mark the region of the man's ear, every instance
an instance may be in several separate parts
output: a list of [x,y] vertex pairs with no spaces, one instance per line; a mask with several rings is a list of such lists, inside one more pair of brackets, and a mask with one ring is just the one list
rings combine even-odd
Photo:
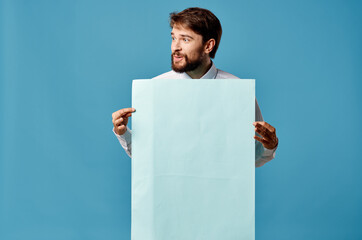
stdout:
[[207,55],[208,54],[212,51],[214,47],[216,42],[215,39],[211,38],[213,39],[209,39],[205,44],[204,47],[204,51]]

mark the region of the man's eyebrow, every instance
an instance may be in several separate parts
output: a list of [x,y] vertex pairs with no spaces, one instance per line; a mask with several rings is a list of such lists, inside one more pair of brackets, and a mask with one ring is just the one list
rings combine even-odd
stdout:
[[185,34],[181,34],[182,37],[187,37],[192,39],[194,38],[190,36]]
[[[182,37],[187,37],[193,39],[195,39],[189,35],[185,34],[181,34]],[[171,32],[171,36],[175,35],[173,34],[175,33]]]

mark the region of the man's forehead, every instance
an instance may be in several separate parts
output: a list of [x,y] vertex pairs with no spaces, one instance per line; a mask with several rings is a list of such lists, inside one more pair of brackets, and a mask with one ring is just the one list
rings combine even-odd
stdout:
[[187,35],[193,36],[200,35],[198,34],[191,29],[180,24],[174,24],[173,28],[172,29],[171,34],[174,34]]

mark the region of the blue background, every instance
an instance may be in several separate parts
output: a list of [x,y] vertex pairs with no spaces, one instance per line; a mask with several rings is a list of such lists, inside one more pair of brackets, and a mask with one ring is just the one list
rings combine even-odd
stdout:
[[220,19],[223,27],[223,36],[215,61],[216,67],[242,78],[255,78],[258,100],[265,120],[276,127],[280,143],[276,158],[261,168],[256,169],[256,239],[362,239],[362,212],[361,135],[362,110],[361,106],[362,20],[360,1],[293,1],[285,0],[267,1],[184,1],[180,4],[167,1],[51,1],[1,0],[0,5],[0,202],[0,239],[130,239],[130,179],[130,160],[121,147],[112,132],[111,113],[117,110],[131,105],[131,80],[137,78],[150,78],[170,70],[170,29],[168,25],[168,13],[193,6],[208,8]]

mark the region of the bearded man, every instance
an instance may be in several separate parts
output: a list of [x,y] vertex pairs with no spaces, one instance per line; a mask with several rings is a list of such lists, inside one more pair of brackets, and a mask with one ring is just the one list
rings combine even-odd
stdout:
[[[198,8],[189,8],[177,13],[171,13],[170,18],[171,36],[172,40],[171,47],[172,52],[171,56],[172,70],[153,78],[154,79],[239,79],[236,76],[216,68],[211,59],[214,58],[219,45],[222,33],[221,25],[218,19],[213,13],[206,9]],[[260,167],[274,158],[278,143],[275,128],[264,121],[258,104],[256,100],[255,109],[255,121],[254,123],[256,135],[254,137],[256,146],[255,163],[255,167]],[[112,121],[114,126],[113,131],[127,154],[131,157],[131,130],[127,127],[128,119],[136,109],[133,108],[125,108],[117,111],[112,114]]]

